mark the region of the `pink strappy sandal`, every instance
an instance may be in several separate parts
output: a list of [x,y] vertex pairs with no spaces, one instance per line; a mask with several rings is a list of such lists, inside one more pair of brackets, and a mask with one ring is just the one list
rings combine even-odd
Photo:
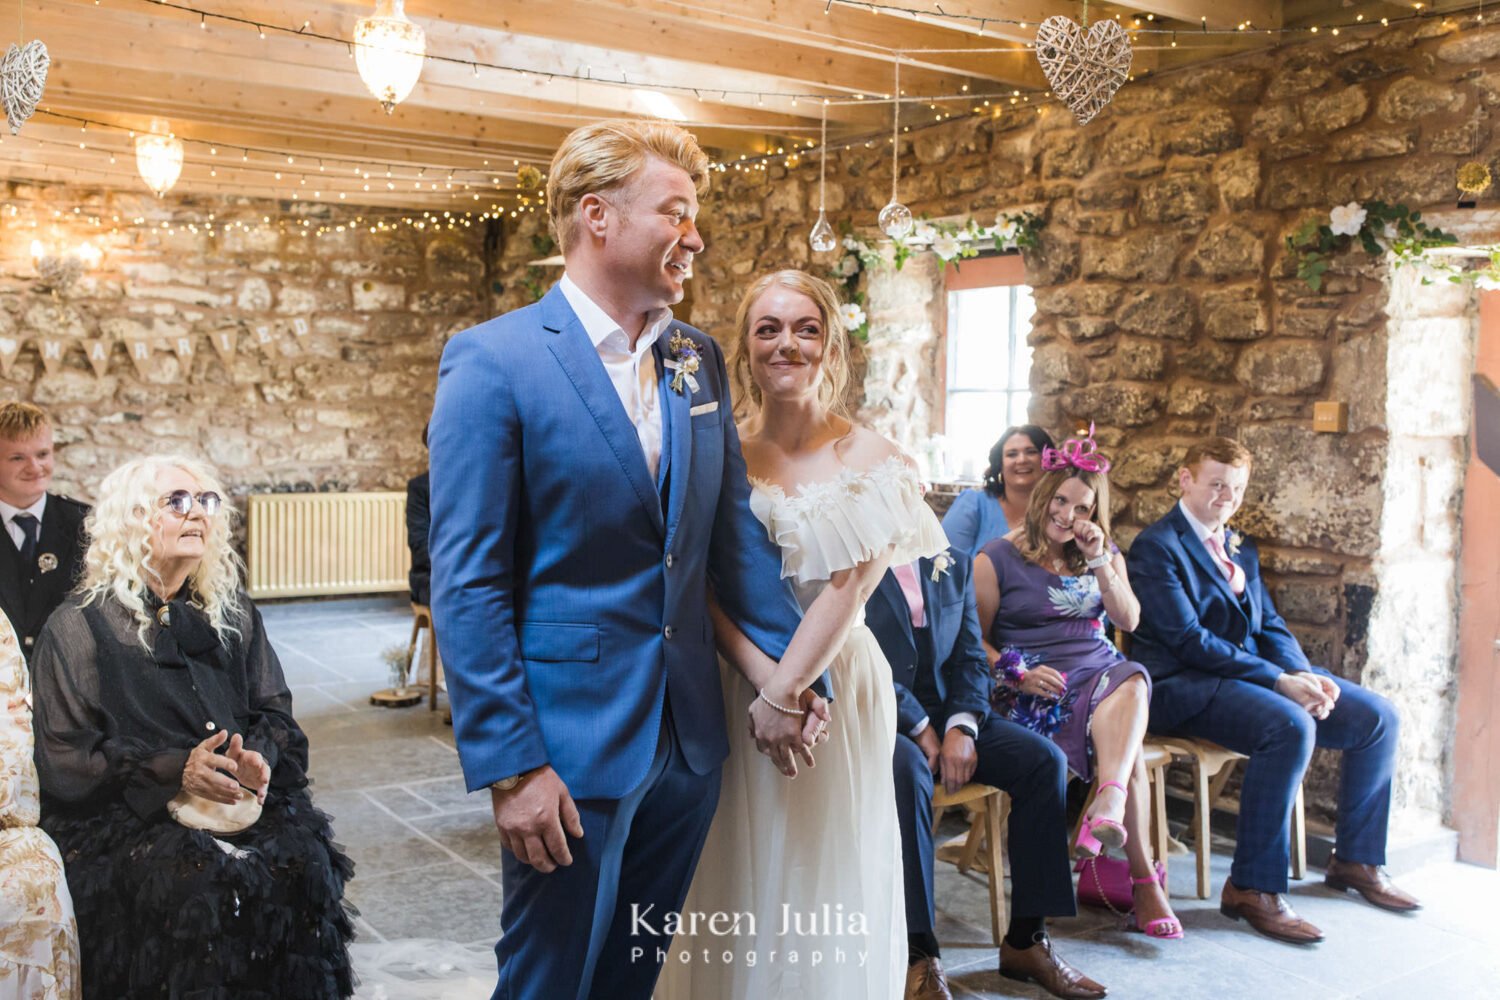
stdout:
[[[1174,916],[1158,918],[1148,921],[1144,925],[1140,925],[1138,915],[1132,909],[1131,920],[1131,927],[1149,937],[1165,940],[1176,940],[1184,938],[1184,932],[1180,921]],[[1140,878],[1131,877],[1132,886],[1158,884],[1165,888],[1164,880],[1155,875]]]
[[[1107,819],[1092,819],[1085,817],[1082,822],[1074,845],[1075,855],[1083,857],[1098,856],[1105,849],[1119,850],[1123,848],[1128,839],[1127,832],[1121,823]],[[1128,794],[1128,790],[1122,783],[1112,781],[1099,784],[1096,793],[1112,786]]]

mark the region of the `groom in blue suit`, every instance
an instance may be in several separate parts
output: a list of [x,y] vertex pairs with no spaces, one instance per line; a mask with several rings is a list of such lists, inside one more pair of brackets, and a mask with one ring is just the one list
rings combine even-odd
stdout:
[[932,809],[935,773],[951,791],[972,780],[1002,789],[1013,797],[1008,827],[1012,881],[1011,920],[1006,937],[1006,969],[1025,971],[1056,995],[1083,998],[1103,995],[1101,989],[1069,967],[1051,948],[1044,931],[1046,916],[1070,916],[1076,913],[1067,853],[1066,804],[1067,765],[1065,756],[1053,741],[990,713],[992,681],[979,627],[970,556],[951,550],[937,560],[923,559],[888,570],[865,606],[866,621],[891,666],[896,691],[898,726],[894,764],[898,817],[901,831],[910,965],[905,1000],[945,1000],[950,996],[935,934]]
[[1418,901],[1393,885],[1383,869],[1399,717],[1387,699],[1310,664],[1297,640],[1275,609],[1261,574],[1256,546],[1226,527],[1242,503],[1251,468],[1250,452],[1234,440],[1213,437],[1190,448],[1178,477],[1183,499],[1171,512],[1141,533],[1131,547],[1127,567],[1143,610],[1131,652],[1152,673],[1151,732],[1205,739],[1249,756],[1243,778],[1234,861],[1221,898],[1221,910],[1273,939],[1306,944],[1321,941],[1322,931],[1296,915],[1286,900],[1290,818],[1294,801],[1315,746],[1343,751],[1335,856],[1325,877],[1332,888],[1355,890],[1373,904],[1395,912],[1418,909]]
[[[709,164],[691,135],[669,124],[616,120],[576,130],[563,142],[552,163],[546,202],[567,263],[565,276],[541,301],[458,334],[444,350],[430,431],[432,608],[449,683],[455,734],[468,789],[489,788],[501,841],[504,893],[496,1000],[649,1000],[670,935],[663,922],[682,905],[715,809],[728,744],[707,596],[710,583],[723,611],[770,657],[780,658],[801,617],[792,591],[780,580],[781,556],[747,506],[749,494],[721,352],[711,338],[671,318],[696,254],[705,247],[694,223]],[[755,732],[780,763],[801,749],[816,720],[776,714]]]

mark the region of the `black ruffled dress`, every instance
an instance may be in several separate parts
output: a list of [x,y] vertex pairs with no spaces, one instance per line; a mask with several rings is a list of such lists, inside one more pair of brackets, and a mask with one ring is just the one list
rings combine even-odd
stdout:
[[[83,607],[72,598],[53,614],[39,638],[33,661],[37,761],[43,797],[42,826],[59,845],[77,914],[85,999],[99,1000],[320,1000],[352,996],[353,980],[347,947],[354,931],[343,893],[354,866],[333,841],[328,817],[313,807],[307,792],[308,742],[291,715],[292,699],[258,611],[242,593],[239,634],[222,643],[202,612],[181,598],[169,603],[166,628],[152,623],[142,646],[133,614],[112,598]],[[271,786],[260,820],[239,835],[216,835],[179,826],[167,813],[191,748],[220,730],[241,734],[246,747],[262,754],[273,769]]]

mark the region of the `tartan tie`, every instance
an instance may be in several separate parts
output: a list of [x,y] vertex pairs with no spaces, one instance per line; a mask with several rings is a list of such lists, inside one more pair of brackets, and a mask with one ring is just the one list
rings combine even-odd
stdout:
[[30,513],[23,512],[15,515],[12,520],[22,531],[24,539],[20,549],[20,554],[29,578],[34,575],[36,560],[36,553],[39,530],[39,520]]

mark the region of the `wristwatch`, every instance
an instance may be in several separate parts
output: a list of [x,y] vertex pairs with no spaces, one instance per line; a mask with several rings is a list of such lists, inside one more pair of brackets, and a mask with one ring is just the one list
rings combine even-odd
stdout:
[[951,727],[966,734],[973,740],[977,740],[977,733],[975,729],[966,723],[960,723]]
[[503,792],[513,790],[531,771],[527,771],[501,779],[490,784],[491,789]]

